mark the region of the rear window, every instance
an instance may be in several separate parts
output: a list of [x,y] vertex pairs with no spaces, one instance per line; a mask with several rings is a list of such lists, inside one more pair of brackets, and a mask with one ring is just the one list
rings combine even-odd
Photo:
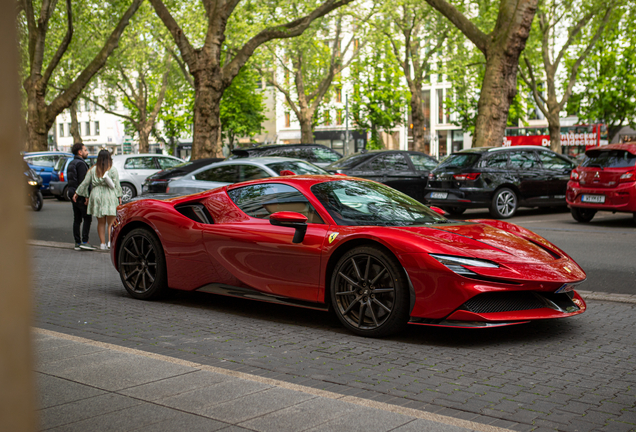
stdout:
[[70,158],[60,158],[56,163],[54,167],[54,170],[57,171],[61,171],[65,168],[64,167],[68,160],[72,159]]
[[596,150],[597,151],[593,150],[586,152],[586,157],[582,164],[583,167],[615,168],[632,167],[636,165],[636,155],[630,153],[624,150],[612,150],[608,151]]
[[274,172],[279,173],[284,170],[289,170],[293,172],[298,175],[328,175],[328,172],[318,167],[306,162],[288,161],[283,162],[279,162],[266,165],[274,171]]
[[448,169],[453,168],[467,168],[472,166],[480,159],[481,155],[473,153],[456,153],[449,156],[442,162],[438,165],[437,169],[444,168]]
[[352,168],[362,163],[372,157],[374,154],[365,153],[363,154],[354,154],[343,158],[329,165],[328,169],[347,169]]

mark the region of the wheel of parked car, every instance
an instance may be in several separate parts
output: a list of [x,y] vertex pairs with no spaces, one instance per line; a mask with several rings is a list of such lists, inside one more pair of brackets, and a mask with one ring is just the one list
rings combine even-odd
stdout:
[[451,215],[459,215],[463,214],[466,210],[466,208],[453,206],[455,207],[442,207],[442,209],[449,213]]
[[72,198],[68,196],[68,186],[65,186],[63,190],[61,195],[57,195],[56,198],[57,200],[62,201],[70,201],[71,199]]
[[579,222],[585,223],[590,222],[593,218],[596,212],[597,211],[593,209],[571,207],[571,213],[574,219]]
[[518,205],[518,200],[514,191],[508,188],[501,188],[494,193],[490,209],[490,213],[494,218],[501,219],[512,217],[516,212]]
[[145,228],[138,228],[133,230],[124,237],[118,255],[118,267],[121,279],[126,290],[133,298],[150,300],[160,298],[167,290],[167,282],[165,258],[161,244],[155,235]]
[[332,275],[330,288],[332,305],[340,321],[351,331],[360,335],[374,337],[385,336],[399,331],[407,324],[409,316],[409,295],[408,284],[402,268],[395,258],[377,247],[369,246],[361,246],[353,249],[343,255],[336,264]]
[[134,186],[128,183],[121,183],[122,193],[122,202],[125,203],[129,201],[137,195],[136,191]]

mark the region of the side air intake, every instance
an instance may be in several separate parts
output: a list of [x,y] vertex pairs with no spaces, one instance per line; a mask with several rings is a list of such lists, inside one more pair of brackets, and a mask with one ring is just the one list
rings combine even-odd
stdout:
[[214,224],[213,220],[207,209],[203,204],[197,203],[189,203],[175,206],[175,209],[180,213],[186,217],[196,222],[206,224]]

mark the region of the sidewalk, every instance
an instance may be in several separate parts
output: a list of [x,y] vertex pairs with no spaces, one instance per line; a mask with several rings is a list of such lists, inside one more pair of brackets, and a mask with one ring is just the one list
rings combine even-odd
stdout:
[[195,363],[40,329],[34,329],[37,377],[39,389],[39,415],[41,430],[90,432],[95,431],[273,431],[327,431],[466,432],[470,430],[485,432],[503,432],[508,430],[500,428],[411,409],[334,393]]

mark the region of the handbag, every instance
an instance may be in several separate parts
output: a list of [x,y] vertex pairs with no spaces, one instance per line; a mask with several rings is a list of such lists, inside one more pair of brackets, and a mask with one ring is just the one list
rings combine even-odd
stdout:
[[114,189],[115,187],[115,185],[113,181],[108,175],[108,173],[105,173],[103,177],[106,183],[109,188]]

